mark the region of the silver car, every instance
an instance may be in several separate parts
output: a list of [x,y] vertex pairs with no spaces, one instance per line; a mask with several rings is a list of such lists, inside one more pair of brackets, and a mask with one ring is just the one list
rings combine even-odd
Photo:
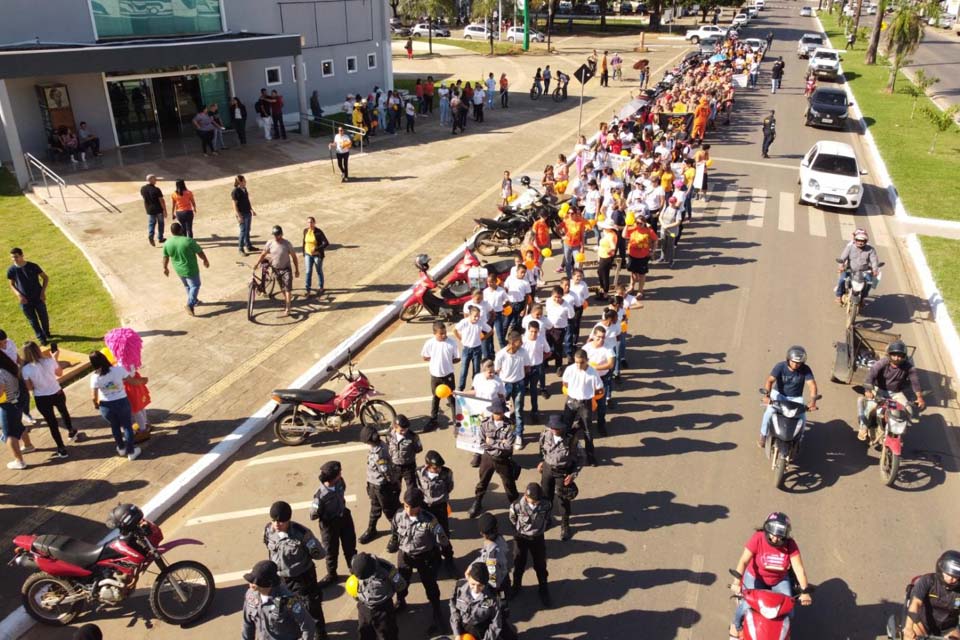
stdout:
[[819,34],[809,33],[805,33],[798,42],[797,53],[798,58],[808,58],[816,49],[824,46],[825,42],[823,36]]

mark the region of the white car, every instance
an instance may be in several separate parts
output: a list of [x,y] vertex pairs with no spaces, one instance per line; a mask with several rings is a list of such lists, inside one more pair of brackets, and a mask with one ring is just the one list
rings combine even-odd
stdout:
[[[523,27],[510,27],[506,33],[506,39],[511,42],[522,42],[524,37],[524,31]],[[529,32],[530,41],[539,42],[545,42],[545,35],[532,29]]]
[[755,0],[754,4],[759,10],[763,10],[765,6],[765,1],[763,0]]
[[798,43],[797,52],[798,58],[807,58],[816,50],[824,46],[825,42],[823,35],[814,33],[804,33]]
[[801,8],[799,16],[804,17],[813,17],[813,8],[809,6],[805,6]]
[[754,6],[750,6],[752,7],[747,7],[745,11],[750,19],[756,18],[759,12],[758,8]]
[[759,38],[748,38],[743,41],[745,45],[749,47],[751,51],[755,53],[761,51],[766,45],[766,41]]
[[749,16],[744,13],[739,13],[733,18],[732,25],[736,27],[742,27],[746,26],[749,22]]
[[[428,37],[430,34],[430,26],[426,23],[417,23],[411,30],[411,35],[415,37]],[[450,30],[444,27],[434,25],[432,29],[432,37],[450,37]]]
[[800,193],[799,200],[801,204],[807,203],[854,210],[858,209],[863,196],[861,176],[868,173],[860,168],[852,147],[846,143],[830,141],[819,141],[807,152],[801,161],[799,172]]
[[465,27],[463,31],[462,38],[467,40],[474,39],[487,40],[490,36],[490,32],[485,25],[479,24],[470,24]]
[[832,80],[838,80],[840,73],[840,66],[841,58],[838,51],[831,49],[821,47],[814,50],[809,59],[808,66],[808,70],[812,72],[818,77],[825,77]]
[[694,44],[698,43],[702,40],[715,35],[720,36],[724,36],[726,32],[726,28],[715,25],[704,25],[696,29],[687,30],[684,38]]
[[571,12],[573,8],[573,4],[572,0],[560,0],[558,7],[559,12],[567,13]]

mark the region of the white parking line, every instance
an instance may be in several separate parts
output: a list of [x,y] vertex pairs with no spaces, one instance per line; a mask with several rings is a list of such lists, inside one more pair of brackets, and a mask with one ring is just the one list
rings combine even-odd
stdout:
[[421,362],[419,363],[379,367],[366,369],[365,373],[369,374],[374,373],[397,371],[402,370],[428,367],[429,363],[425,362]]
[[221,574],[213,575],[214,583],[219,587],[227,583],[240,582],[244,582],[243,576],[249,572],[249,570]]
[[766,205],[767,193],[766,189],[754,188],[751,194],[747,225],[754,227],[762,227],[764,222],[764,213]]
[[795,195],[791,192],[780,192],[779,207],[779,216],[778,227],[780,231],[791,232],[795,231],[794,217]]
[[353,444],[323,448],[318,448],[306,451],[291,454],[267,456],[254,459],[248,462],[247,466],[255,466],[304,459],[314,457],[330,456],[342,453],[347,453],[367,450],[369,446],[362,444]]
[[398,342],[404,341],[425,340],[433,336],[432,332],[427,334],[420,334],[390,338],[382,341],[382,344]]
[[[192,526],[211,523],[257,516],[269,515],[270,507],[261,507],[257,508],[201,516],[187,520],[184,526]],[[312,505],[312,501],[290,503],[293,511],[307,509]],[[356,495],[345,495],[345,501],[351,503],[356,501]]]
[[763,160],[759,161],[743,160],[724,157],[710,156],[716,161],[726,163],[743,164],[759,166],[767,168],[771,167],[788,170],[797,171],[799,166],[797,166],[775,163]]
[[809,219],[809,233],[813,236],[826,237],[826,227],[824,213],[820,210],[812,206],[805,206]]

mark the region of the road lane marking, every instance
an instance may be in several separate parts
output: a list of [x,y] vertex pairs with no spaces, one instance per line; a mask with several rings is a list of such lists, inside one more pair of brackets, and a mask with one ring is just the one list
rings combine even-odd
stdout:
[[421,362],[410,364],[389,366],[370,368],[364,370],[366,374],[378,373],[420,368],[425,368],[429,366],[429,362]]
[[876,205],[868,205],[866,211],[868,224],[871,230],[872,242],[873,246],[888,247],[892,245],[885,223],[883,214],[880,207]]
[[779,205],[779,209],[778,230],[786,232],[794,232],[795,228],[795,212],[794,214],[795,197],[792,192],[780,192]]
[[[256,508],[208,515],[192,518],[186,521],[185,526],[191,526],[251,517],[269,515],[270,507]],[[312,501],[299,502],[289,503],[294,511],[311,508]],[[356,495],[345,495],[345,501],[349,503],[356,502]]]
[[732,222],[734,215],[734,211],[739,198],[739,191],[735,189],[731,191],[726,191],[723,197],[722,203],[717,210],[717,220],[720,222]]
[[712,159],[719,162],[726,162],[736,164],[743,164],[759,166],[767,168],[770,167],[787,170],[798,171],[798,166],[774,163],[767,161],[759,161],[743,160],[723,157],[711,156]]
[[806,207],[808,213],[809,233],[813,236],[826,237],[826,227],[824,213],[815,207],[811,206]]
[[704,563],[704,559],[702,555],[697,554],[693,556],[690,568],[691,576],[688,581],[685,593],[685,602],[686,608],[683,614],[680,627],[684,629],[683,636],[688,640],[692,640],[694,632],[694,627],[700,618],[698,603],[699,599],[699,593],[702,587],[701,580]]
[[853,233],[856,228],[856,219],[852,216],[843,214],[839,214],[838,217],[841,238],[845,241],[849,241],[852,237]]
[[762,227],[764,222],[764,214],[766,206],[767,194],[766,189],[754,188],[751,193],[747,225],[753,227]]
[[389,400],[389,403],[393,406],[397,406],[415,404],[431,401],[433,398],[433,396],[423,396],[419,397],[406,398],[395,400]]
[[740,346],[742,341],[743,329],[746,323],[746,318],[750,294],[750,287],[743,287],[739,300],[737,318],[734,328],[733,343],[732,347],[735,352]]
[[404,341],[425,340],[434,336],[431,332],[427,334],[420,334],[405,336],[396,337],[383,340],[381,344],[391,343]]
[[282,462],[286,462],[315,457],[330,456],[342,453],[347,453],[367,450],[368,446],[364,444],[353,444],[339,446],[318,448],[306,451],[290,454],[267,456],[261,457],[251,460],[247,464],[248,467]]

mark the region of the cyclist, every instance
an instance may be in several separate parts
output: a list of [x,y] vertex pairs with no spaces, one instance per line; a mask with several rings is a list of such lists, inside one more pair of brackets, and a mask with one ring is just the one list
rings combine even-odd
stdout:
[[619,54],[620,53],[615,52],[612,57],[610,61],[613,72],[613,78],[622,80],[622,66],[623,60]]
[[913,412],[904,391],[908,385],[913,388],[917,406],[921,411],[927,406],[923,398],[917,371],[908,358],[906,345],[901,340],[896,340],[887,346],[886,357],[880,359],[871,366],[864,384],[864,395],[858,399],[858,408],[859,426],[858,439],[864,441],[867,437],[867,424],[877,407],[876,397],[892,398],[904,406],[912,416]]
[[293,279],[299,277],[299,267],[297,257],[292,244],[283,237],[283,230],[278,224],[272,227],[273,238],[266,243],[254,267],[267,263],[271,266],[283,294],[285,310],[281,317],[286,317],[290,316],[292,287]]

